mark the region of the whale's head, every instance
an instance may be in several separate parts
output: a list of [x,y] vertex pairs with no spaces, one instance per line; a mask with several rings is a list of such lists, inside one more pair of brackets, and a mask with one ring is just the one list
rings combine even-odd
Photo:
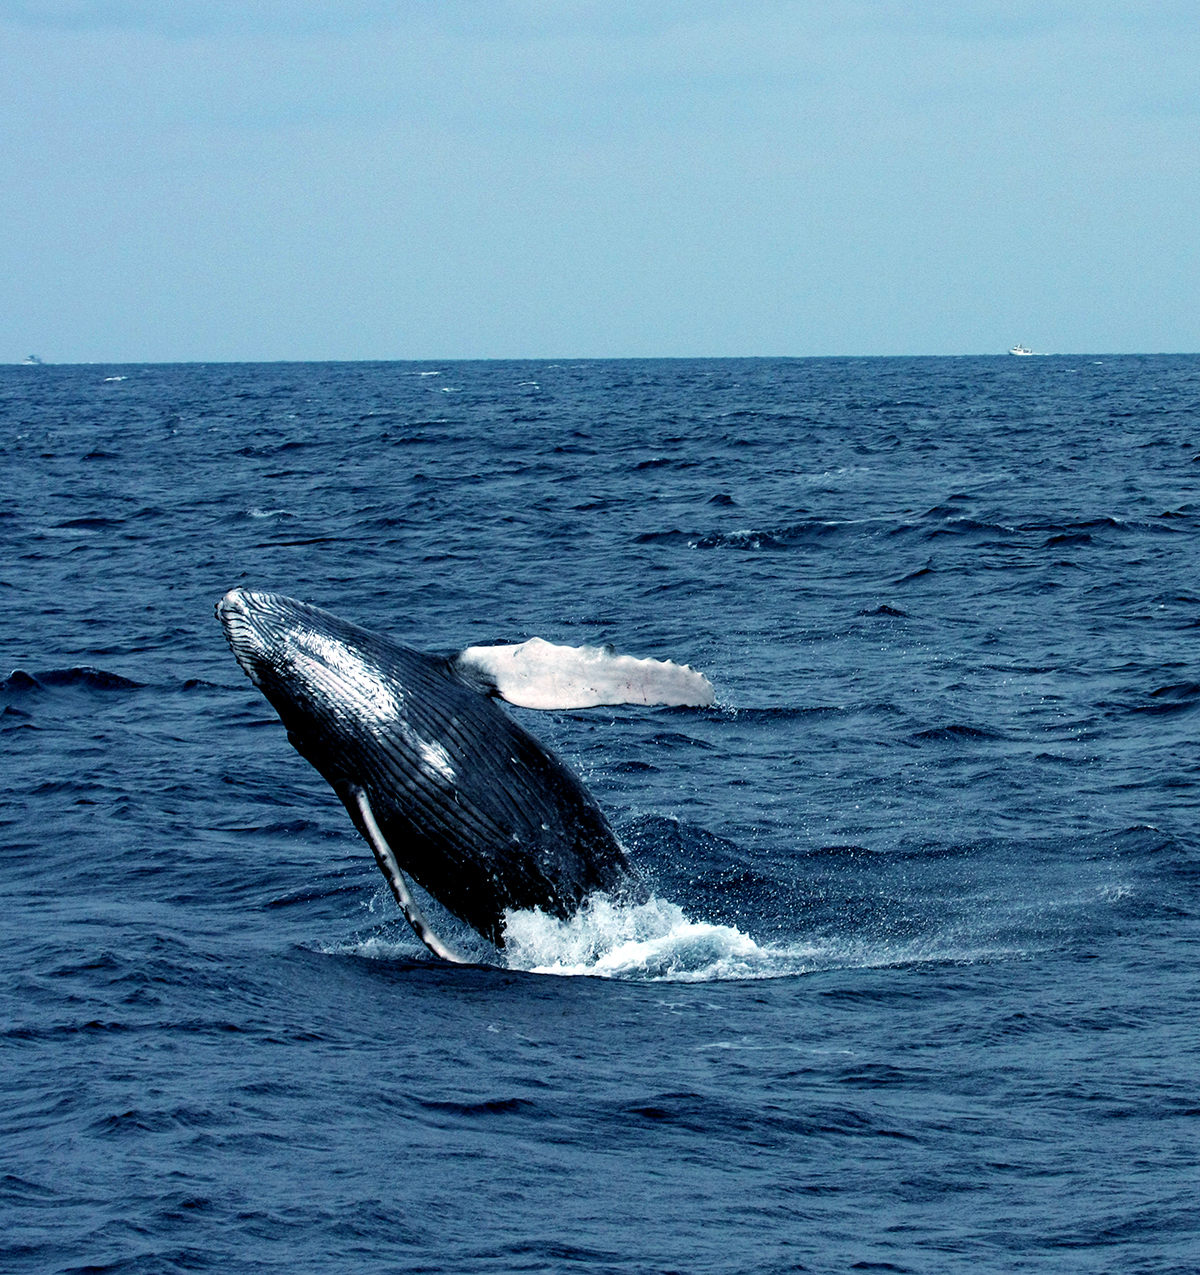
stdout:
[[314,606],[281,595],[235,588],[219,600],[215,611],[239,665],[273,705],[297,743],[314,734],[341,733],[349,728],[386,729],[404,718],[404,689],[385,660],[381,660],[376,636]]

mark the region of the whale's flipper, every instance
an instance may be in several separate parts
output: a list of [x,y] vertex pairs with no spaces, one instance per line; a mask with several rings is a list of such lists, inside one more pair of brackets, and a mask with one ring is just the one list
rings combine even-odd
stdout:
[[621,704],[687,706],[709,706],[714,700],[714,688],[703,674],[686,665],[616,654],[611,647],[556,645],[536,637],[518,645],[480,646],[464,649],[453,661],[461,675],[516,706],[537,709],[565,709]]
[[392,850],[379,828],[366,793],[360,785],[349,785],[347,791],[351,804],[361,820],[362,828],[372,848],[377,863],[410,925],[427,948],[437,956],[452,963],[469,964],[467,960],[445,944],[432,930],[412,898]]

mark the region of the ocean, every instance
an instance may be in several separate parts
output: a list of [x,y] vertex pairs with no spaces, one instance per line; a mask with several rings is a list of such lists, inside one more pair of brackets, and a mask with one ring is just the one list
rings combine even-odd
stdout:
[[[626,1275],[876,1271],[1200,1272],[1200,661],[1200,355],[2,367],[0,371],[0,747],[5,779],[0,795],[0,1269],[6,1272],[590,1272]],[[508,710],[583,777],[654,893],[638,908],[597,899],[570,923],[516,913],[498,950],[425,899],[433,927],[473,955],[466,968],[438,962],[410,932],[346,812],[231,657],[212,607],[236,585],[294,595],[422,651],[539,637],[691,663],[717,688],[711,709]]]

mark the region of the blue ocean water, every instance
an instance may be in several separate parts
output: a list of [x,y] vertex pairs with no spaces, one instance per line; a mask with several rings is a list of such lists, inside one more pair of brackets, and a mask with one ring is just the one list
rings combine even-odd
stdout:
[[[1195,818],[1200,767],[1200,356],[31,367],[0,368],[0,674],[2,682],[0,1268],[7,1272],[601,1272],[964,1271],[1194,1272],[1200,1270],[1200,850]],[[569,926],[516,915],[503,952],[476,941],[477,967],[445,967],[415,941],[341,806],[228,654],[212,604],[236,584],[299,596],[423,650],[538,636],[691,662],[716,684],[715,708],[512,712],[583,775],[655,891],[640,910],[597,904]]]

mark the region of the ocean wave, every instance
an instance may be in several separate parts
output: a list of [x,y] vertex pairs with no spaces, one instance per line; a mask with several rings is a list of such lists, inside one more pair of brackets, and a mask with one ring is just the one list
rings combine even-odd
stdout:
[[69,668],[45,670],[32,674],[20,669],[14,670],[7,678],[0,682],[0,692],[17,693],[58,687],[83,687],[89,690],[129,690],[141,688],[144,684],[107,671],[90,666],[74,666]]
[[781,527],[764,529],[745,529],[724,533],[685,532],[678,529],[642,533],[636,537],[635,543],[677,545],[695,549],[716,549],[725,548],[744,551],[784,550],[794,546],[810,544],[838,532],[844,524],[830,520],[812,520]]

